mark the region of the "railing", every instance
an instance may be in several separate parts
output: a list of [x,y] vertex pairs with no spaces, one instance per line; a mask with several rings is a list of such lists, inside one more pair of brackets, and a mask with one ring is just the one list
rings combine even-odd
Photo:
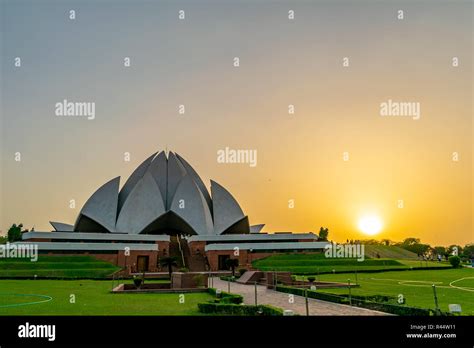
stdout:
[[183,267],[186,267],[186,265],[183,251],[181,245],[180,241],[180,237],[181,236],[177,235],[177,239],[178,245],[182,260]]

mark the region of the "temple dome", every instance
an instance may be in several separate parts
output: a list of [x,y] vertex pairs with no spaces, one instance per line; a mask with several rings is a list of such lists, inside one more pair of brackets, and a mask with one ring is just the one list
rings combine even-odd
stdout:
[[[153,234],[173,234],[178,233],[192,235],[213,235],[233,233],[245,234],[250,232],[249,222],[235,198],[222,186],[211,180],[211,195],[199,176],[189,163],[176,153],[161,151],[152,155],[139,165],[119,191],[119,176],[100,187],[87,201],[80,212],[73,229],[74,232],[101,232],[138,234],[142,233]],[[57,231],[64,224],[55,222],[53,226]]]

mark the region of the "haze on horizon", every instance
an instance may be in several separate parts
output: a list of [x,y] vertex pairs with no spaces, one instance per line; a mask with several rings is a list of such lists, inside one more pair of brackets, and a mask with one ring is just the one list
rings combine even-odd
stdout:
[[[474,207],[473,203],[472,4],[468,1],[441,2],[435,1],[364,1],[356,3],[343,1],[198,1],[120,1],[115,3],[6,0],[2,1],[1,119],[1,171],[0,230],[6,231],[13,222],[38,231],[51,231],[50,220],[73,224],[83,204],[98,187],[114,177],[121,176],[121,186],[136,167],[152,153],[166,149],[179,153],[195,168],[209,189],[209,179],[216,180],[233,194],[253,224],[266,223],[264,231],[318,232],[321,226],[328,227],[330,240],[378,238],[398,241],[411,236],[433,245],[465,244],[473,241]],[[64,100],[95,102],[95,119],[55,116],[55,104]],[[380,104],[389,100],[420,103],[421,118],[380,116]],[[257,165],[217,163],[217,151],[225,148],[258,150]],[[376,236],[363,235],[357,226],[362,216],[377,215],[384,225]],[[77,19],[68,20],[69,9],[76,9]],[[397,20],[397,10],[404,9],[405,19]],[[180,10],[185,9],[186,20],[177,19]],[[295,20],[288,20],[288,10],[295,10]],[[14,67],[15,57],[21,57],[22,67]],[[452,57],[459,57],[459,66],[452,67]],[[124,67],[124,57],[130,57],[131,67]],[[15,152],[21,152],[22,162],[15,162]],[[70,199],[76,199],[76,209],[69,209]],[[233,58],[240,58],[240,67],[233,67]],[[125,151],[131,154],[130,162],[123,161]],[[343,67],[343,57],[349,57],[349,67]],[[295,106],[295,114],[288,114],[288,105]],[[185,105],[185,114],[179,114],[179,105]],[[453,161],[453,152],[458,153],[458,161]]]

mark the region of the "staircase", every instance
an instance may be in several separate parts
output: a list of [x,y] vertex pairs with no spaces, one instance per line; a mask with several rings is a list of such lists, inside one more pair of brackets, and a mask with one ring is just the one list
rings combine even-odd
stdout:
[[186,239],[181,238],[180,241],[186,266],[190,272],[203,272],[209,270],[207,258],[200,253],[195,254],[191,254],[189,246]]
[[178,270],[181,268],[187,268],[191,272],[201,272],[208,271],[209,269],[207,258],[200,253],[191,255],[191,252],[186,239],[185,239],[180,236],[171,236],[170,241],[169,252],[171,257],[176,257],[178,266],[173,270]]
[[180,269],[181,268],[186,267],[185,262],[183,262],[184,258],[182,251],[182,249],[180,243],[179,236],[170,236],[169,255],[171,257],[175,257],[177,262],[178,266],[173,269],[174,270]]

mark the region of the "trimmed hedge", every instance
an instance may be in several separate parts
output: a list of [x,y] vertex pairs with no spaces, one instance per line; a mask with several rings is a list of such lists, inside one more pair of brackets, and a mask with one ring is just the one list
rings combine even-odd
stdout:
[[[359,307],[380,311],[397,315],[408,316],[428,316],[435,312],[430,309],[417,308],[398,305],[387,303],[389,301],[395,299],[389,296],[375,295],[377,296],[352,296],[352,305]],[[337,295],[309,290],[307,292],[308,297],[342,304],[350,304],[349,297],[348,295]],[[305,296],[305,290],[303,289],[284,286],[277,286],[276,290],[281,292],[295,294],[293,295]],[[383,301],[381,302],[375,302],[377,301]]]
[[[413,267],[407,266],[405,267],[397,267],[389,268],[381,269],[383,268],[377,269],[356,269],[357,273],[376,273],[396,271],[400,271],[423,270],[436,270],[449,269],[449,266],[427,267]],[[352,273],[356,270],[346,268],[348,269],[341,269],[334,272],[331,270],[320,270],[318,274],[333,274],[348,273]],[[292,274],[297,275],[314,275],[315,271],[314,269],[307,271],[295,270],[291,270]],[[263,268],[260,269],[263,271],[268,271]]]
[[266,316],[281,316],[284,314],[282,309],[267,305],[262,305],[254,306],[233,304],[211,303],[199,303],[198,308],[201,313],[208,314],[235,315],[233,316],[255,316],[259,315]]
[[235,282],[237,278],[238,277],[226,276],[222,276],[218,278],[220,278],[220,280],[227,281]]
[[[243,303],[243,296],[222,291],[220,294],[220,298],[216,299],[215,302],[220,303],[235,304],[239,304]],[[209,288],[208,290],[211,295],[217,296],[216,289],[214,288]]]

